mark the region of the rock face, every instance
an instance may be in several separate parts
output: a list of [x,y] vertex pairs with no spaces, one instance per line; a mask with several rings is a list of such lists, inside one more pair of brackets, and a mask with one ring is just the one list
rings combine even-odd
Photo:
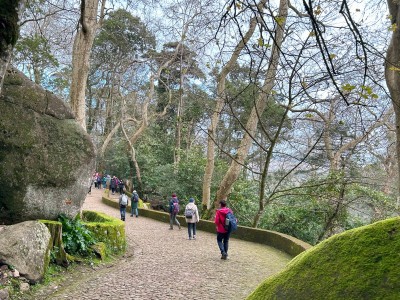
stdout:
[[5,227],[5,229],[0,232],[0,261],[15,268],[23,276],[33,283],[40,281],[43,277],[49,261],[49,243],[51,236],[46,226],[38,221],[27,221],[18,224]]
[[93,144],[84,130],[76,123],[72,112],[60,99],[31,81],[18,71],[9,69],[5,78],[3,89],[3,93],[0,97],[0,224],[13,224],[27,220],[40,219],[56,219],[59,214],[63,213],[70,217],[74,217],[80,210],[89,188],[91,174],[94,168],[95,153]]

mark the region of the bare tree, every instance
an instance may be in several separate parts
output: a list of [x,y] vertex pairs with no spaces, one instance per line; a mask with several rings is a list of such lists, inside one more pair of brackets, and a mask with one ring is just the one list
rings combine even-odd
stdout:
[[81,0],[81,14],[79,22],[79,28],[74,40],[72,62],[72,78],[70,90],[70,103],[72,110],[75,114],[77,122],[86,130],[86,103],[85,99],[87,80],[89,72],[89,60],[93,43],[97,30],[100,26],[104,17],[106,0],[101,0],[100,14],[98,18],[99,0]]
[[258,97],[255,102],[245,127],[245,133],[243,139],[242,139],[235,158],[232,162],[222,181],[221,182],[215,198],[215,208],[219,200],[227,198],[233,185],[237,179],[239,175],[252,143],[252,137],[256,133],[259,117],[264,111],[268,101],[273,101],[272,93],[271,93],[275,83],[281,51],[281,46],[283,42],[286,23],[288,12],[288,1],[284,0],[281,0],[279,4],[279,12],[275,19],[276,23],[275,31],[273,34],[273,41],[274,41],[271,52],[271,56],[267,70],[265,74],[264,82],[262,86]]
[[[216,130],[218,126],[220,115],[225,103],[226,97],[225,98],[226,80],[227,76],[232,70],[236,64],[242,50],[246,47],[254,33],[260,18],[258,14],[257,14],[251,18],[249,22],[249,27],[246,33],[240,39],[229,59],[217,76],[216,99],[216,104],[211,117],[211,122],[208,128],[207,153],[207,161],[204,174],[203,183],[203,190],[202,201],[203,209],[209,210],[211,207],[211,187],[212,177],[214,172],[215,156]],[[267,1],[263,0],[258,3],[256,11],[262,12]]]

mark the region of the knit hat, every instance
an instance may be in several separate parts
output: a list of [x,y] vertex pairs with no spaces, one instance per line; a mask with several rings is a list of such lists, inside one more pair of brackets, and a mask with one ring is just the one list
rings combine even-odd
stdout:
[[193,203],[191,202],[194,202],[194,200],[195,199],[191,198],[190,197],[189,202]]

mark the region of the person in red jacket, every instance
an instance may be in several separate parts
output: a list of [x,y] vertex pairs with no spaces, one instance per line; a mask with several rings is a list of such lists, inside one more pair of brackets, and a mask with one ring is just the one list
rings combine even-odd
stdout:
[[228,245],[230,234],[225,228],[225,223],[226,215],[228,212],[232,212],[230,208],[226,207],[226,201],[222,199],[219,203],[220,205],[220,209],[217,209],[216,212],[215,220],[217,235],[217,241],[219,248],[221,252],[221,259],[222,259],[226,260],[228,255]]

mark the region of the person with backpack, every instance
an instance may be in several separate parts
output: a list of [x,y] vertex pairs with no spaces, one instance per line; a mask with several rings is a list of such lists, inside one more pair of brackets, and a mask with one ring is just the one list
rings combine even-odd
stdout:
[[169,202],[170,223],[170,230],[173,230],[173,224],[174,222],[178,225],[179,231],[181,228],[180,224],[176,217],[179,212],[180,209],[179,205],[179,201],[175,193],[173,193],[171,198]]
[[[228,255],[228,250],[229,240],[232,228],[232,227],[228,228],[226,227],[226,223],[227,215],[231,213],[233,217],[233,214],[232,210],[226,206],[226,200],[222,200],[218,203],[220,204],[220,208],[216,210],[215,220],[217,235],[217,241],[221,254],[221,259],[226,260]],[[236,226],[236,223],[233,225]]]
[[110,182],[110,186],[112,193],[112,195],[114,195],[117,185],[117,180],[115,176],[114,175]]
[[188,203],[185,208],[185,218],[188,226],[188,230],[189,240],[194,239],[196,239],[196,223],[198,223],[200,219],[199,216],[198,209],[194,202],[195,202],[193,198],[190,198]]
[[138,208],[139,196],[135,189],[134,191],[133,189],[131,200],[131,215],[130,215],[132,218],[135,212],[136,217],[138,217]]
[[121,218],[122,221],[125,221],[126,209],[126,208],[128,205],[128,199],[129,199],[127,195],[125,193],[123,189],[119,198],[119,202]]
[[122,179],[118,181],[119,192],[121,195],[124,189],[125,185]]

